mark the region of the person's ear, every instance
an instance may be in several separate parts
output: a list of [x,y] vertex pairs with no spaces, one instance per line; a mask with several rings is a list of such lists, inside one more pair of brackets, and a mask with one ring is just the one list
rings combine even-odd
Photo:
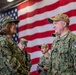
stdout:
[[62,22],[64,28],[66,25],[68,24],[66,22]]
[[48,50],[48,46],[46,49]]

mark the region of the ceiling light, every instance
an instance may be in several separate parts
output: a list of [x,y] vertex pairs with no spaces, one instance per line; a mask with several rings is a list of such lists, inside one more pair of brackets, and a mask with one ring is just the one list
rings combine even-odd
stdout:
[[15,0],[7,0],[7,2],[11,2]]

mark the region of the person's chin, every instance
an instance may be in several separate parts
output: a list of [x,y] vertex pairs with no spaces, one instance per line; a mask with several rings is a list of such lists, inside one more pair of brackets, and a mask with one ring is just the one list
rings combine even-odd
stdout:
[[44,54],[44,52],[42,50],[42,54]]
[[14,33],[15,35],[16,31],[14,31]]
[[45,54],[45,52],[42,53]]
[[58,34],[58,31],[55,31],[55,34]]
[[12,35],[16,34],[16,32],[13,32]]

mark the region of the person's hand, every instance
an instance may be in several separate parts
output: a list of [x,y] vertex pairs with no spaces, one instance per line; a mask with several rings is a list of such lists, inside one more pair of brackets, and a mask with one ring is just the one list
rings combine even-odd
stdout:
[[28,72],[28,75],[30,75],[30,72]]
[[46,70],[47,68],[44,64],[43,70]]
[[40,73],[41,71],[39,68],[39,66],[37,66],[37,73]]

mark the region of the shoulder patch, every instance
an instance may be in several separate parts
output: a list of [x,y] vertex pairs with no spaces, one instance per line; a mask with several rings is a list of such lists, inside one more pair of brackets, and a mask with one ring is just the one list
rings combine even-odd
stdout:
[[73,44],[73,47],[76,48],[76,40]]

